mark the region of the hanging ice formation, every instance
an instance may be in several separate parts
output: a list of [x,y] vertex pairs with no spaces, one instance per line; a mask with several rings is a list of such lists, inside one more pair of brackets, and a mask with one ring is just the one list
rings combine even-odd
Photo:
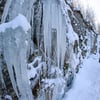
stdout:
[[[61,100],[63,97],[65,92],[66,92],[71,88],[75,73],[76,72],[78,72],[82,59],[91,53],[95,53],[95,46],[97,36],[93,29],[90,29],[86,23],[83,19],[83,18],[80,11],[74,10],[70,7],[70,4],[66,3],[65,0],[7,0],[2,16],[0,28],[0,85],[1,83],[0,88],[1,95],[0,93],[0,98],[9,94],[11,95],[13,100],[32,100],[35,98],[38,100]],[[6,82],[7,78],[10,84],[10,89],[7,88],[8,84]],[[11,88],[13,92],[10,91]],[[87,49],[87,45],[89,45],[88,47]],[[89,40],[86,39],[88,38]]]

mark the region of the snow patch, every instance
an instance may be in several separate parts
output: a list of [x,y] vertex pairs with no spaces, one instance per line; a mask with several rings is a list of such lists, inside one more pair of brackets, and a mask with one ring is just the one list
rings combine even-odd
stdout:
[[62,100],[100,100],[100,87],[99,89],[100,85],[100,76],[99,78],[100,74],[100,63],[98,63],[98,59],[95,58],[94,60],[94,56],[92,56],[89,58],[84,60],[84,62],[81,69],[80,68],[80,72],[76,75],[76,78],[74,84],[72,88],[68,93],[67,91],[65,98]]
[[12,100],[12,97],[9,95],[5,95],[4,100]]
[[74,32],[72,26],[71,25],[67,25],[70,27],[68,27],[68,31],[67,36],[69,40],[69,43],[75,44],[74,43],[76,39],[78,42],[79,39],[77,33]]
[[0,25],[0,32],[5,32],[5,30],[9,28],[16,29],[18,27],[22,27],[22,28],[26,33],[31,27],[25,16],[24,16],[21,14],[18,15],[18,16],[11,21],[7,23],[4,23]]

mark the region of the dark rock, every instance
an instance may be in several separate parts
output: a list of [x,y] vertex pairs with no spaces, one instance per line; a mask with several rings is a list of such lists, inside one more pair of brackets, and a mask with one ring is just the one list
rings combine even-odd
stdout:
[[72,85],[74,78],[74,74],[71,72],[69,76],[67,82],[67,86],[69,90],[72,86]]
[[36,68],[38,65],[38,59],[34,64],[33,66]]

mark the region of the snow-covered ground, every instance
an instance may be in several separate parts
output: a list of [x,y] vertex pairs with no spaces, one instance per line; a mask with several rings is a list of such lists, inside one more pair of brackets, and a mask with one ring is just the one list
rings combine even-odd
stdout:
[[100,100],[100,63],[98,61],[98,56],[93,56],[93,55],[89,57],[90,58],[85,59],[83,64],[82,67],[79,72],[76,76],[76,78],[73,85],[72,89],[69,90],[69,92],[67,92],[63,100]]

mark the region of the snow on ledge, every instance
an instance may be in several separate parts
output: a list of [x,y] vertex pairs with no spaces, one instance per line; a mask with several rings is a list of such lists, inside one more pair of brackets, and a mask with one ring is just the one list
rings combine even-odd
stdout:
[[6,32],[4,31],[8,28],[16,29],[18,27],[22,27],[22,28],[26,33],[31,27],[25,16],[21,14],[18,15],[18,16],[11,21],[7,23],[4,23],[0,25],[0,32]]

